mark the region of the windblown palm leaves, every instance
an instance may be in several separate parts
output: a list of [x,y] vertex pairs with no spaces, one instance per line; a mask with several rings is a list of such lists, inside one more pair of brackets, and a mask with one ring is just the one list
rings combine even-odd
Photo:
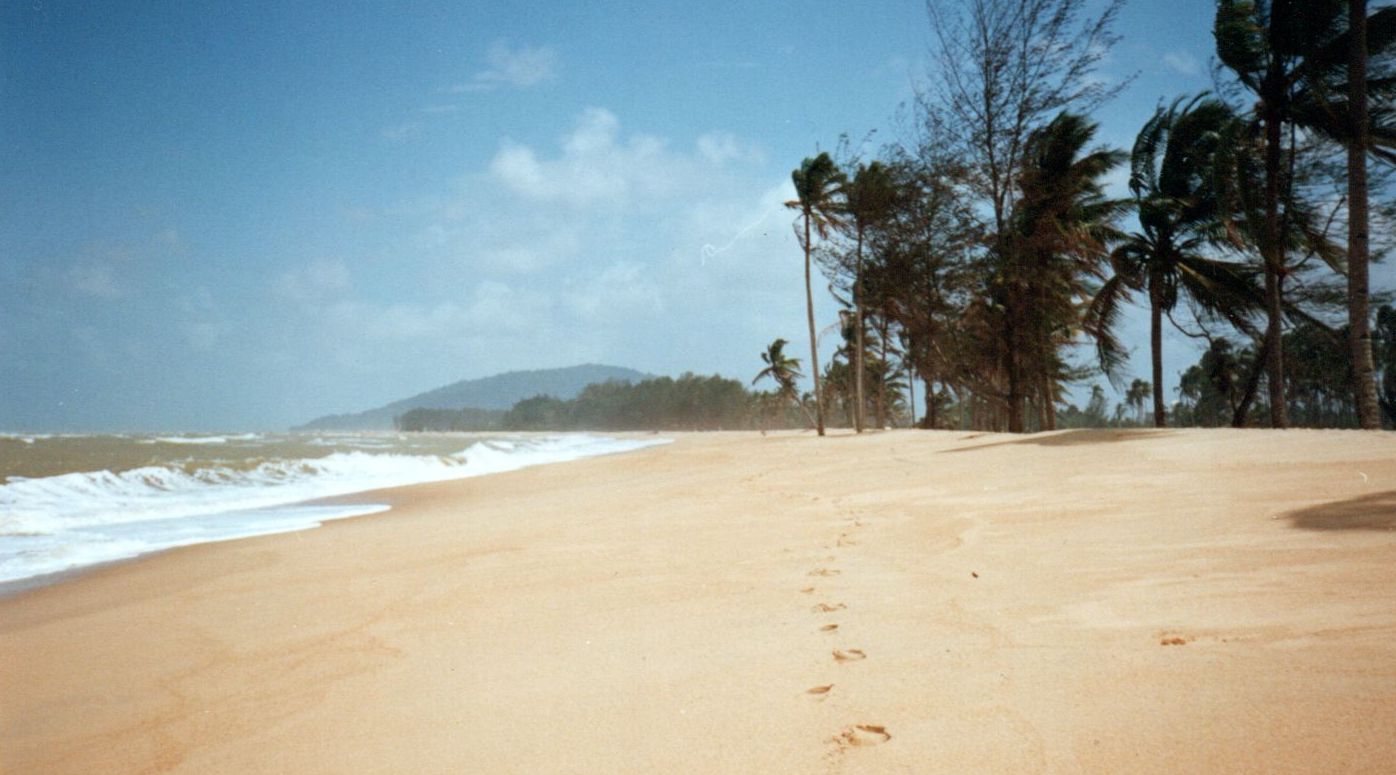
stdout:
[[1224,242],[1222,207],[1215,182],[1223,172],[1218,169],[1219,154],[1229,153],[1239,124],[1229,109],[1219,101],[1199,97],[1160,108],[1139,133],[1132,152],[1130,187],[1141,228],[1127,236],[1109,255],[1114,274],[1098,290],[1086,316],[1086,328],[1095,338],[1102,368],[1112,375],[1127,356],[1114,333],[1122,303],[1136,290],[1147,292],[1151,317],[1151,351],[1155,425],[1165,425],[1161,344],[1162,315],[1170,314],[1184,294],[1208,314],[1235,319],[1260,305],[1259,291],[1253,283],[1253,272],[1241,265],[1209,257],[1210,248]]
[[803,376],[800,371],[800,360],[786,355],[783,350],[789,342],[783,338],[776,338],[761,355],[761,360],[767,365],[753,378],[752,385],[764,379],[769,379],[776,383],[776,400],[783,406],[791,404],[801,405],[800,397],[796,382]]
[[[1245,87],[1263,100],[1285,120],[1347,146],[1355,139],[1349,116],[1349,58],[1351,42],[1347,0],[1219,0],[1215,30],[1218,56]],[[1382,71],[1366,80],[1367,92],[1373,103],[1367,151],[1386,161],[1396,163],[1396,78],[1381,60],[1396,55],[1396,7],[1384,7],[1366,17],[1366,47],[1368,58],[1377,61]]]
[[[1396,50],[1396,9],[1385,8],[1365,17],[1363,8],[1341,0],[1218,0],[1215,30],[1218,57],[1259,100],[1257,115],[1264,151],[1264,221],[1257,241],[1265,261],[1268,363],[1271,422],[1275,427],[1287,427],[1281,318],[1289,236],[1285,228],[1298,220],[1289,205],[1281,213],[1281,203],[1291,200],[1294,181],[1292,171],[1293,141],[1285,148],[1285,128],[1300,129],[1373,154],[1389,161],[1395,159],[1396,117],[1390,99],[1396,95],[1396,77],[1392,77],[1390,57]],[[1365,231],[1354,246],[1359,280],[1351,288],[1350,311],[1360,314],[1354,325],[1354,345],[1366,338]],[[1361,18],[1366,45],[1354,61],[1362,61],[1362,88],[1355,93],[1348,81],[1353,44],[1351,25],[1345,17],[1350,9]],[[1360,228],[1366,221],[1365,167],[1349,217]],[[1354,93],[1373,96],[1373,107],[1361,121],[1353,121],[1348,101]],[[1365,63],[1370,56],[1385,62],[1377,77],[1367,79]],[[1354,347],[1354,360],[1370,362],[1363,345]],[[1359,393],[1370,397],[1372,386],[1359,386]],[[1358,372],[1368,375],[1365,365]]]
[[1114,225],[1127,206],[1104,195],[1103,178],[1125,158],[1123,152],[1102,148],[1087,150],[1098,126],[1079,115],[1064,113],[1029,137],[1019,186],[1021,195],[991,283],[990,294],[993,308],[1000,313],[1003,367],[1007,382],[1008,419],[1010,432],[1024,431],[1024,398],[1035,394],[1043,407],[1055,401],[1054,375],[1066,370],[1059,358],[1057,343],[1072,337],[1080,319],[1076,302],[1087,295],[1090,282],[1104,275],[1102,268],[1110,246],[1118,234]]
[[800,168],[792,171],[792,181],[797,195],[796,199],[786,202],[786,206],[799,211],[803,229],[801,241],[805,257],[805,282],[807,301],[807,315],[811,353],[811,373],[814,381],[817,433],[823,437],[825,428],[814,317],[811,273],[812,231],[822,239],[827,238],[829,231],[840,223],[841,215],[840,193],[845,178],[827,152],[805,159]]
[[770,379],[776,383],[778,395],[797,401],[799,394],[795,381],[803,376],[799,370],[801,363],[799,359],[787,356],[784,352],[784,348],[789,342],[783,338],[776,338],[761,355],[761,359],[766,365],[756,376],[751,383],[754,384],[764,379]]

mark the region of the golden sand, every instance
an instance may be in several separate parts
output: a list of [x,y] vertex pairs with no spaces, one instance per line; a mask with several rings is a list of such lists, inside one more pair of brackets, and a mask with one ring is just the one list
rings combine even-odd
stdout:
[[852,437],[697,435],[636,453],[383,493],[393,511],[306,532],[176,550],[0,601],[0,773],[255,773],[1392,772],[1396,757],[1396,436],[1347,431],[1217,431],[1002,434],[898,432]]

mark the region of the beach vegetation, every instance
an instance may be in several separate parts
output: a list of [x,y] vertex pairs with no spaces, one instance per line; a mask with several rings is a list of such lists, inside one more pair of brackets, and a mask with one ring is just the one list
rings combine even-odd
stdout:
[[826,151],[804,160],[800,167],[793,171],[791,177],[797,198],[786,202],[786,206],[799,212],[795,230],[804,254],[804,270],[808,329],[810,345],[810,371],[813,382],[816,427],[818,435],[825,435],[825,422],[821,386],[812,287],[812,264],[813,238],[827,239],[831,230],[841,223],[843,209],[842,190],[846,177]]
[[[1133,81],[1128,75],[1101,73],[1123,3],[1080,0],[958,0],[926,4],[933,40],[931,67],[917,89],[904,137],[870,154],[842,139],[837,156],[806,158],[795,174],[797,229],[805,259],[813,414],[820,430],[833,415],[857,429],[899,424],[1021,432],[1102,425],[1348,425],[1371,428],[1390,423],[1396,401],[1393,314],[1369,311],[1387,298],[1368,289],[1366,265],[1390,248],[1390,236],[1368,234],[1369,219],[1396,215],[1391,202],[1367,203],[1371,191],[1388,192],[1396,151],[1396,8],[1369,11],[1362,0],[1217,0],[1213,29],[1218,63],[1213,92],[1167,97],[1143,121],[1129,154],[1099,143],[1093,114]],[[842,308],[837,326],[844,341],[826,365],[818,357],[809,270],[813,258]],[[1123,310],[1136,302],[1149,311],[1147,379],[1125,373],[1133,348],[1124,338]],[[1164,367],[1164,333],[1167,327],[1206,345],[1197,362],[1182,369],[1174,397]],[[1109,185],[1127,162],[1128,196]],[[1111,408],[1100,378],[1124,396]],[[911,398],[918,385],[924,409],[919,419]],[[1084,409],[1067,399],[1085,394]]]

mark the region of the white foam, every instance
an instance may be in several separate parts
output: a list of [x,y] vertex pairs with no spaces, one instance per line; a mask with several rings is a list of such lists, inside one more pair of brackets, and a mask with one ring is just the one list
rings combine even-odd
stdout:
[[268,461],[246,471],[214,466],[187,471],[162,465],[117,472],[97,471],[29,479],[14,477],[0,487],[0,581],[10,581],[74,569],[178,546],[317,527],[323,520],[359,515],[381,509],[374,506],[303,506],[304,501],[380,488],[469,477],[632,450],[664,443],[668,440],[622,440],[586,435],[570,435],[549,438],[481,441],[454,455],[440,456],[338,452],[321,458]]

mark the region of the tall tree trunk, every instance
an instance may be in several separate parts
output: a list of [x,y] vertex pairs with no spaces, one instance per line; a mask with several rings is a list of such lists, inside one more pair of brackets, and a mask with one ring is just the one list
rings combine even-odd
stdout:
[[1163,374],[1162,357],[1162,314],[1160,293],[1156,279],[1151,279],[1149,288],[1151,319],[1151,350],[1153,391],[1154,425],[1159,428],[1166,427],[1166,416],[1162,378]]
[[[1281,231],[1279,210],[1282,138],[1281,114],[1277,106],[1267,101],[1263,111],[1266,137],[1265,160],[1265,205],[1266,209],[1264,238],[1265,288],[1268,319],[1266,334],[1268,385],[1271,425],[1275,428],[1286,428],[1288,424],[1282,336],[1282,286],[1285,267],[1285,250]],[[1266,92],[1272,94],[1279,88],[1273,84],[1279,81],[1278,64],[1272,64],[1267,81],[1272,86]]]
[[1351,41],[1348,68],[1350,118],[1353,133],[1348,148],[1348,304],[1351,356],[1353,367],[1355,400],[1358,423],[1362,429],[1380,430],[1381,420],[1376,388],[1369,318],[1369,225],[1366,154],[1369,138],[1367,79],[1367,0],[1349,0]]
[[915,389],[915,374],[908,361],[908,366],[906,370],[908,378],[908,402],[910,425],[907,427],[916,428]]
[[[1024,433],[1024,422],[1023,389],[1019,365],[1019,357],[1015,327],[1009,320],[1006,329],[1006,367],[1008,386],[1007,406],[1008,414],[1008,433]],[[1006,314],[1011,318],[1013,310],[1009,309]]]
[[926,408],[926,412],[924,426],[929,430],[934,430],[938,424],[938,415],[936,395],[933,379],[930,375],[923,375],[924,389]]
[[865,354],[862,288],[862,256],[863,234],[862,226],[860,224],[857,228],[856,265],[854,291],[856,337],[856,362],[855,371],[856,397],[855,428],[857,433],[862,433],[865,425],[864,360]]
[[879,430],[887,428],[886,384],[888,375],[887,370],[888,328],[885,308],[878,324],[879,338],[879,355],[880,367],[877,387],[876,412],[877,426]]
[[1044,405],[1043,414],[1042,431],[1056,431],[1056,405],[1057,389],[1055,380],[1050,376],[1045,376],[1044,381],[1042,401]]
[[804,215],[805,282],[807,295],[807,318],[810,341],[811,356],[810,369],[813,379],[815,397],[817,434],[821,437],[825,435],[824,411],[822,397],[817,350],[817,344],[812,295],[811,274],[811,249],[810,222],[811,214],[807,209]]

